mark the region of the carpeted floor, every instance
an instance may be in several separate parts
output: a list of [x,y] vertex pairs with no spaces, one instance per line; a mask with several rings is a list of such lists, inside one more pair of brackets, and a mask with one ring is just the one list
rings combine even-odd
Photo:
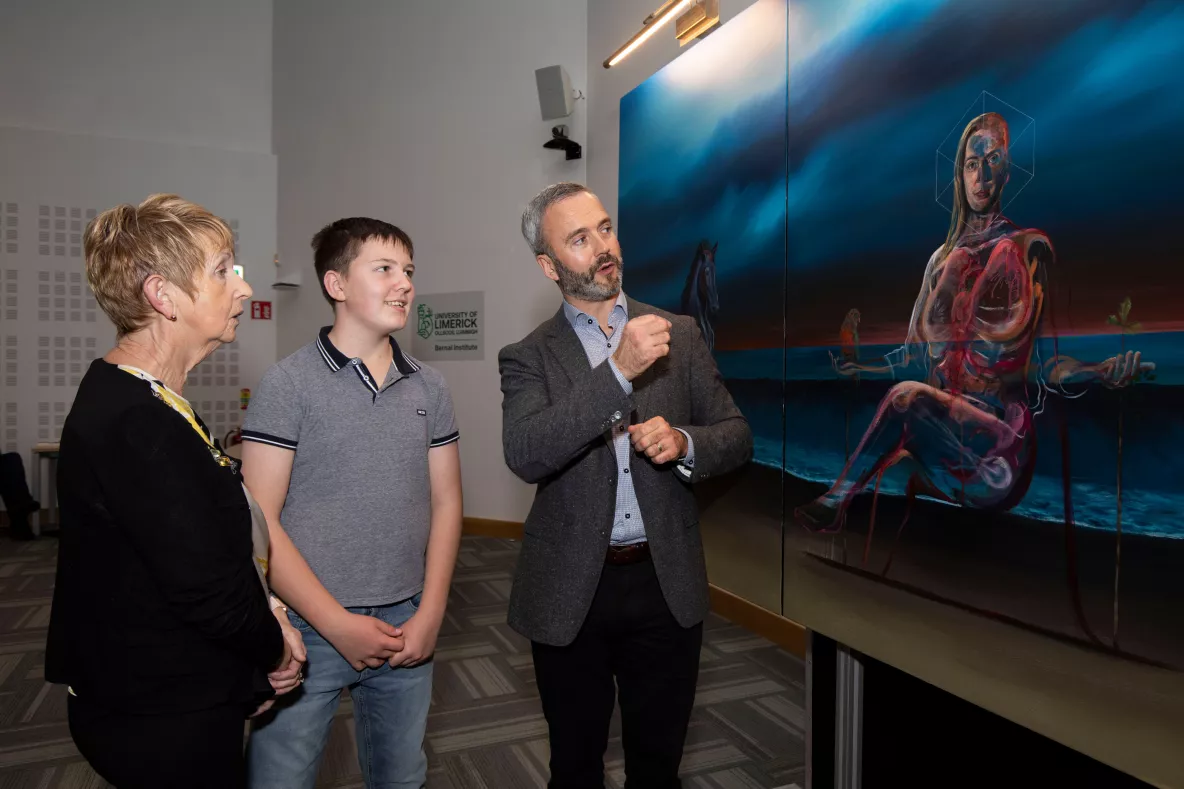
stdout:
[[[428,727],[429,788],[434,789],[521,789],[546,786],[548,753],[546,727],[536,695],[528,642],[506,627],[505,615],[517,545],[514,541],[468,537],[462,543],[448,614],[439,639],[432,710]],[[690,789],[766,789],[804,785],[804,664],[797,658],[714,615],[707,622],[697,698],[683,762],[684,785]],[[22,543],[0,536],[0,789],[104,789],[108,785],[96,777],[73,747],[65,720],[65,691],[43,681],[44,643],[54,580],[56,539]],[[352,708],[347,698],[339,709],[317,787],[363,788],[355,753]],[[606,758],[609,787],[623,787],[623,760],[616,722]]]

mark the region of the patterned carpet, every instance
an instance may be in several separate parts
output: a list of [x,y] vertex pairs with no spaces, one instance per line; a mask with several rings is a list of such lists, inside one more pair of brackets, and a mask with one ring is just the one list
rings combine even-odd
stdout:
[[[528,642],[506,627],[505,615],[517,545],[514,541],[466,536],[462,544],[447,617],[439,640],[432,711],[428,726],[429,788],[434,789],[513,789],[546,786],[548,756],[546,727],[536,695]],[[697,698],[683,762],[684,785],[690,789],[766,789],[804,786],[804,666],[799,659],[714,615],[707,622]],[[14,542],[0,536],[0,789],[104,789],[108,784],[97,778],[73,747],[66,723],[64,690],[43,681],[44,643],[53,587],[56,540],[51,538],[29,543]],[[355,753],[352,708],[347,698],[339,710],[317,787],[363,788]],[[617,721],[606,758],[609,788],[623,787],[623,761]]]

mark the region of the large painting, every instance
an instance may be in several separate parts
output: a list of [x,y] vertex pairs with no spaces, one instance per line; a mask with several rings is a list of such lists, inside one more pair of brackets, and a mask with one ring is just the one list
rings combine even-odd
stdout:
[[[716,582],[768,608],[781,608],[782,511],[779,484],[769,481],[769,470],[782,467],[782,416],[783,276],[786,259],[787,118],[786,3],[766,0],[751,7],[621,99],[619,218],[625,294],[671,311],[694,316],[723,373],[733,397],[753,427],[756,465],[721,486],[722,497],[708,508],[702,525],[710,572]],[[751,488],[756,494],[746,497],[737,490]]]
[[1184,667],[1184,456],[1184,277],[1173,226],[1184,205],[1174,180],[1184,175],[1184,47],[1184,11],[1176,3],[1117,0],[1051,4],[1025,2],[794,0],[761,0],[622,100],[620,220],[628,294],[696,317],[757,437],[755,466],[711,503],[710,518],[721,523],[753,516],[753,501],[769,502],[759,515],[766,528],[780,528],[785,549],[990,616],[1137,660]]

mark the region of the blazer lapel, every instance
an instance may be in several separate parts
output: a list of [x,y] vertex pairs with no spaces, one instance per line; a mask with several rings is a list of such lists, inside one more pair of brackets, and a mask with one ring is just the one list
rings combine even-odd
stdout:
[[[569,380],[575,384],[589,374],[590,370],[587,355],[575,331],[568,322],[566,315],[561,307],[550,323],[548,334],[549,347],[553,350]],[[658,371],[658,366],[664,366],[666,360],[659,360],[644,373],[633,381],[633,398],[637,415],[648,414],[649,391]],[[648,314],[654,314],[658,311],[650,305],[627,298],[627,316],[631,319]]]
[[[547,333],[548,346],[558,359],[565,374],[573,386],[578,386],[580,381],[584,380],[590,376],[591,370],[586,352],[575,331],[570,324],[561,306],[556,316],[552,320]],[[606,472],[615,467],[615,460],[608,441],[594,441],[592,451],[599,460],[602,471]]]
[[573,384],[589,375],[590,371],[587,355],[575,331],[569,324],[562,308],[558,312],[551,322],[548,332],[549,346],[559,360],[566,375]]
[[[657,374],[656,368],[664,360],[660,360],[632,381],[633,387],[633,399],[639,422],[643,422],[649,417],[645,415],[652,413],[649,407],[650,403],[651,386]],[[656,309],[644,303],[627,298],[628,316],[630,320],[645,315],[656,313]]]

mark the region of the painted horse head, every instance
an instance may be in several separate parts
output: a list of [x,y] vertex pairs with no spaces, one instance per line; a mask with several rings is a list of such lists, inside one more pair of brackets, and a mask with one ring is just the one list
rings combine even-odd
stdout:
[[702,258],[702,263],[700,267],[700,291],[705,294],[708,312],[712,318],[719,314],[719,301],[716,283],[716,275],[715,254],[718,247],[718,243],[708,247],[706,242],[701,242],[698,253]]
[[718,315],[720,309],[716,279],[715,255],[718,248],[718,242],[713,245],[705,240],[699,243],[690,267],[682,295],[682,312],[695,318],[709,348],[714,348],[714,328],[711,321]]

